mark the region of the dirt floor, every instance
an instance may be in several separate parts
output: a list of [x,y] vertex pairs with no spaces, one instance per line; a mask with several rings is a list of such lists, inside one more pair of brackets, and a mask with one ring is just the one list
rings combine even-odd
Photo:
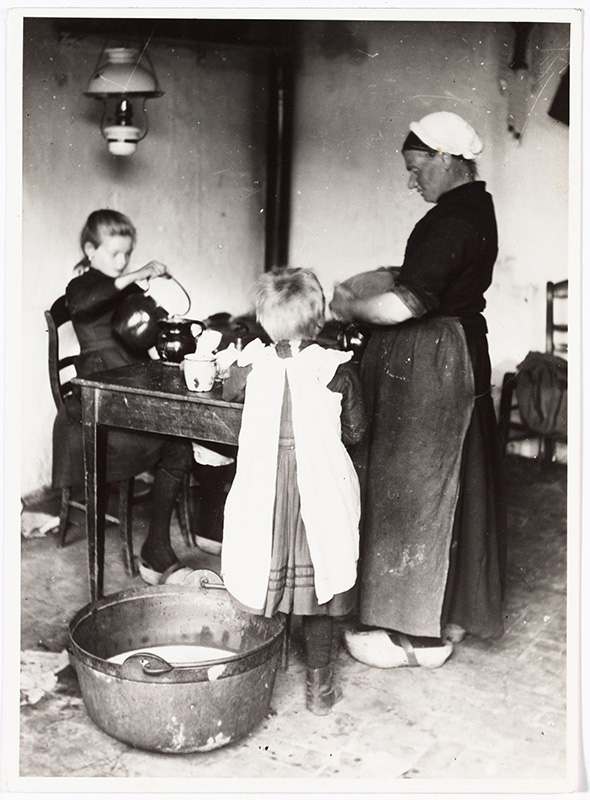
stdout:
[[[278,669],[269,712],[261,724],[242,740],[206,753],[167,755],[138,750],[103,733],[88,717],[73,667],[53,666],[58,674],[36,698],[21,693],[19,774],[25,788],[37,787],[36,777],[52,792],[53,778],[66,778],[82,791],[86,779],[100,778],[105,791],[131,791],[140,784],[150,791],[172,792],[186,780],[189,791],[218,790],[247,791],[275,786],[306,791],[309,780],[320,781],[320,791],[422,791],[451,789],[457,780],[486,792],[521,791],[543,786],[542,791],[564,791],[565,781],[577,759],[576,747],[567,749],[566,570],[566,471],[561,466],[542,473],[534,461],[512,457],[506,462],[510,537],[504,637],[491,643],[467,637],[443,667],[434,671],[419,668],[375,669],[353,660],[341,646],[335,669],[345,696],[328,717],[316,717],[305,710],[304,673],[295,618],[288,670]],[[89,601],[83,514],[74,511],[66,548],[60,549],[53,534],[37,538],[22,538],[21,649],[27,655],[49,653],[57,660],[68,643],[68,624],[74,613]],[[123,568],[116,527],[108,526],[105,594],[142,584],[140,578],[128,578]],[[219,569],[219,558],[184,546],[177,527],[173,531],[175,548],[192,567]],[[133,516],[136,552],[145,534],[149,497],[136,502]],[[27,511],[53,512],[48,506]]]

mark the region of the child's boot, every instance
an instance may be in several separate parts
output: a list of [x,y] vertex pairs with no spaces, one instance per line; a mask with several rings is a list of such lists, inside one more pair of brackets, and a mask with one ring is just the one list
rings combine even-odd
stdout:
[[306,680],[307,698],[307,708],[316,715],[326,715],[330,713],[332,706],[338,702],[342,697],[342,690],[334,684],[332,665],[316,668],[307,668]]

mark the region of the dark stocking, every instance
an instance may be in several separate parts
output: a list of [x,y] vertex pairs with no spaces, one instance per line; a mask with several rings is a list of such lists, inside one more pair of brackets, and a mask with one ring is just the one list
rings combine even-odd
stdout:
[[156,473],[153,486],[152,503],[152,510],[148,535],[141,550],[141,557],[150,567],[159,572],[163,572],[178,561],[170,540],[170,524],[175,502],[182,480],[164,469],[159,469]]
[[196,464],[195,471],[198,481],[196,500],[196,530],[199,536],[216,541],[222,541],[223,513],[226,495],[225,488],[226,481],[231,479],[232,465],[214,467],[206,465]]
[[331,661],[331,656],[333,628],[333,619],[329,616],[302,616],[302,627],[304,642],[306,664],[308,668],[313,669],[328,666]]

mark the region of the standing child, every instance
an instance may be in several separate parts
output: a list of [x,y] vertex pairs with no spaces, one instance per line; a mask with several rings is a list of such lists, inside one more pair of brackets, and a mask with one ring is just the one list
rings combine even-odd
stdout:
[[279,612],[301,615],[307,671],[307,706],[314,714],[326,715],[343,694],[334,683],[332,668],[333,618],[347,614],[353,607],[359,545],[358,536],[360,505],[358,478],[342,440],[349,445],[361,440],[366,425],[360,385],[350,360],[352,354],[321,347],[313,340],[324,325],[325,298],[317,277],[311,270],[288,268],[265,274],[256,285],[256,317],[274,343],[267,347],[259,340],[252,341],[241,353],[224,386],[224,400],[241,399],[245,395],[235,480],[226,501],[221,570],[226,588],[239,604],[250,612],[270,617]]

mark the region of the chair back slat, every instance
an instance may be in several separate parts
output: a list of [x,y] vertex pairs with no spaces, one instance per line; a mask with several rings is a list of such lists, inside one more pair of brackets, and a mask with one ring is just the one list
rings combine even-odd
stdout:
[[62,374],[67,367],[75,367],[77,357],[73,355],[60,357],[59,329],[64,324],[71,321],[70,314],[65,301],[65,296],[61,296],[53,304],[50,309],[44,312],[48,334],[48,366],[50,383],[53,399],[58,410],[63,404],[66,396],[72,392],[72,385],[70,379],[65,380]]
[[568,326],[567,322],[556,322],[556,316],[555,301],[567,301],[568,297],[568,279],[557,282],[547,282],[546,289],[546,352],[552,355],[559,354],[567,354],[568,350],[567,338]]

